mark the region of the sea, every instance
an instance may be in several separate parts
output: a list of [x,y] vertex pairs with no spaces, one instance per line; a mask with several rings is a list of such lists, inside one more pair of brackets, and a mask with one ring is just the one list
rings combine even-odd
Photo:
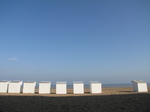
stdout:
[[[102,84],[102,88],[115,88],[124,87],[122,88],[126,87],[129,88],[133,87],[133,85],[129,83],[125,83],[123,84]],[[73,89],[73,84],[67,84],[67,89]],[[90,85],[88,84],[84,84],[84,88],[86,89],[90,88]],[[56,85],[51,85],[51,89],[55,89],[56,87]],[[39,85],[36,85],[36,89],[40,88],[39,87]],[[148,87],[150,87],[150,83],[147,83]]]

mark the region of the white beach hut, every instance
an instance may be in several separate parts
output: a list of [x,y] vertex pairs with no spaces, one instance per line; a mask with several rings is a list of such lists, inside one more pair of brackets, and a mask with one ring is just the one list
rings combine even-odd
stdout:
[[67,83],[65,82],[56,82],[56,94],[67,94]]
[[36,83],[37,82],[31,81],[28,82],[24,82],[23,89],[23,93],[35,93],[35,89]]
[[51,82],[47,81],[41,81],[39,84],[39,94],[50,94],[51,84]]
[[7,93],[8,91],[8,85],[10,81],[0,81],[0,93]]
[[147,83],[143,81],[139,80],[133,80],[132,82],[133,86],[133,90],[136,92],[148,92],[147,85]]
[[8,91],[8,93],[20,93],[21,91],[22,81],[11,81],[13,82],[9,82]]
[[84,94],[84,83],[81,81],[74,81],[73,84],[73,93],[76,94]]
[[102,84],[98,81],[91,81],[90,84],[90,92],[93,93],[101,93],[102,91]]

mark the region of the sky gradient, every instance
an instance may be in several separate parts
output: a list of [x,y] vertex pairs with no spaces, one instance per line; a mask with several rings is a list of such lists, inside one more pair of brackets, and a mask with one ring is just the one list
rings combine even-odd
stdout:
[[87,83],[95,80],[104,83],[130,83],[131,80],[143,80],[150,83],[150,0],[75,0],[24,0],[26,1],[18,0],[1,0],[0,3],[0,80],[20,80],[27,81],[25,80],[42,81],[52,81],[53,84],[57,81],[67,81],[68,83],[72,83],[72,81],[83,81]]

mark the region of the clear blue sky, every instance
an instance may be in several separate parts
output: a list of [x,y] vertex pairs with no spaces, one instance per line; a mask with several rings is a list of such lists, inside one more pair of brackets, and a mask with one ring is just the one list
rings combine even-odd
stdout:
[[130,83],[131,80],[138,79],[150,82],[150,0],[23,0],[0,0],[0,80],[17,80],[52,81],[53,84],[56,81],[67,81],[68,83],[72,83],[72,81],[84,81],[85,83],[89,83],[89,81],[100,81],[103,83]]

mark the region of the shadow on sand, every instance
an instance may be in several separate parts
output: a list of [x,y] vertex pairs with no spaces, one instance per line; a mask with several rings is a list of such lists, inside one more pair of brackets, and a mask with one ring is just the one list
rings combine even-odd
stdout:
[[95,112],[128,112],[126,111],[135,112],[150,112],[150,94],[148,93],[142,94],[136,94],[116,95],[110,95],[90,96],[77,96],[57,97],[37,96],[0,96],[0,112],[44,112],[42,111],[49,112]]
[[131,93],[135,91],[118,91],[121,92],[131,92]]

